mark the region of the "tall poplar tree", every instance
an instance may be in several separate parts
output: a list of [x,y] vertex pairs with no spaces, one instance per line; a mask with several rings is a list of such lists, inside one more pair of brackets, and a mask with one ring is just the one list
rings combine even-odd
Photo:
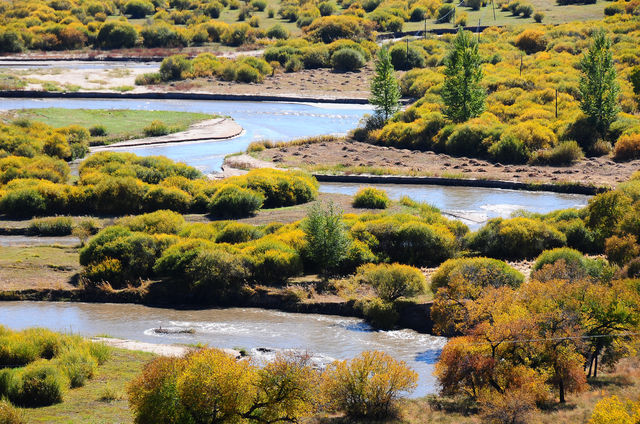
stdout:
[[604,137],[611,124],[616,118],[619,110],[618,101],[620,89],[616,80],[617,76],[613,63],[611,48],[611,41],[606,35],[604,30],[599,30],[594,33],[594,38],[589,50],[583,57],[580,62],[582,73],[580,81],[581,103],[581,109],[585,113],[600,135]]
[[444,60],[445,68],[445,78],[442,92],[442,96],[445,106],[444,112],[446,116],[455,122],[460,123],[477,116],[485,109],[486,90],[480,85],[483,76],[477,40],[467,31],[459,30],[452,42],[448,53]]
[[376,114],[384,118],[385,122],[392,115],[400,109],[399,100],[401,96],[399,86],[395,76],[394,69],[387,47],[383,47],[379,50],[376,62],[376,73],[371,84],[371,96],[369,102],[375,106]]

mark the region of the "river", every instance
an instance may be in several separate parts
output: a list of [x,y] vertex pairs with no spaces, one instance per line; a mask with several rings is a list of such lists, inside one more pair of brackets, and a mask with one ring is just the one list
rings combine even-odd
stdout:
[[[349,359],[366,350],[382,350],[405,362],[419,374],[419,385],[413,396],[423,396],[436,390],[436,381],[432,374],[433,367],[445,342],[444,338],[418,333],[412,330],[374,331],[360,319],[314,314],[297,314],[253,308],[237,308],[194,310],[174,310],[127,304],[102,304],[22,301],[18,302],[2,302],[0,309],[0,324],[15,329],[21,329],[38,326],[85,336],[107,335],[114,337],[156,343],[201,343],[219,347],[254,349],[259,347],[303,350],[327,359]],[[157,327],[195,329],[195,334],[157,334],[152,330]]]

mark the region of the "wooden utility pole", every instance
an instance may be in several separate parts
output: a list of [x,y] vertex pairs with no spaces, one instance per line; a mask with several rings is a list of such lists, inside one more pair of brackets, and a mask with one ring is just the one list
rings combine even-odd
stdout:
[[520,76],[522,76],[523,62],[523,56],[521,53],[520,69]]
[[406,69],[409,70],[409,39],[407,36],[406,43]]
[[426,41],[427,35],[427,20],[425,16],[424,23],[424,38]]
[[495,9],[494,0],[491,0],[491,1],[493,12],[494,22],[496,19]]

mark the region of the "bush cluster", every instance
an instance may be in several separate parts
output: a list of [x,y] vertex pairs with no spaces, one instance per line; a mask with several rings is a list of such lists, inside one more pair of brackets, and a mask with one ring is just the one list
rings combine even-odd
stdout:
[[356,208],[379,209],[385,209],[390,205],[390,200],[385,191],[371,187],[366,187],[359,190],[354,197],[352,204]]
[[83,386],[88,379],[92,378],[98,366],[108,359],[110,351],[106,346],[88,341],[76,336],[65,335],[42,329],[29,329],[17,332],[0,327],[0,368],[0,397],[8,399],[12,404],[23,407],[35,407],[46,406],[61,402],[67,389]]

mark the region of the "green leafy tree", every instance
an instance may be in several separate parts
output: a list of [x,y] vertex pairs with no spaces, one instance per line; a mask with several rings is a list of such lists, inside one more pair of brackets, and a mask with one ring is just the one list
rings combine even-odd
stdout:
[[342,221],[342,212],[331,201],[325,205],[315,205],[311,207],[305,220],[302,225],[307,243],[306,254],[309,260],[317,266],[324,278],[328,277],[332,272],[336,270],[341,262],[345,257],[348,249],[350,245],[350,241]]
[[583,57],[580,62],[582,73],[580,81],[581,103],[581,109],[588,117],[600,135],[604,136],[610,125],[616,118],[619,110],[618,101],[620,88],[616,80],[617,75],[613,63],[611,48],[611,41],[602,29],[594,33],[594,38],[589,50]]
[[394,73],[394,67],[391,61],[390,55],[387,49],[383,47],[379,50],[376,62],[376,73],[371,84],[371,96],[369,102],[375,106],[376,114],[384,117],[385,121],[392,115],[400,109],[399,100],[401,96],[399,86]]
[[473,38],[471,32],[460,30],[454,39],[445,60],[445,78],[442,93],[442,97],[445,104],[445,115],[455,122],[464,122],[471,118],[479,115],[485,108],[486,91],[480,84],[483,77],[477,40]]

